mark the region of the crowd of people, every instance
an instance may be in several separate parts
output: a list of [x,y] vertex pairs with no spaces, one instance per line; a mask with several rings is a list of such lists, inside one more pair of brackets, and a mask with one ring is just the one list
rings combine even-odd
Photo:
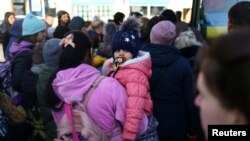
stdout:
[[[27,14],[24,19],[15,20],[15,12],[6,12],[4,23],[0,26],[5,60],[10,61],[11,87],[18,93],[21,98],[14,102],[12,97],[3,88],[0,93],[0,140],[7,141],[42,141],[63,140],[66,136],[74,141],[89,139],[78,131],[75,137],[76,130],[73,125],[71,135],[59,135],[57,127],[62,124],[61,120],[68,111],[67,105],[71,105],[71,110],[81,110],[79,103],[85,104],[86,112],[95,125],[106,135],[102,140],[121,141],[129,141],[133,140],[140,141],[203,141],[208,139],[208,125],[215,124],[249,124],[250,114],[248,105],[250,97],[248,89],[250,88],[249,78],[250,54],[249,50],[250,24],[249,14],[250,10],[250,2],[239,2],[229,9],[228,34],[209,40],[204,40],[197,30],[180,19],[180,11],[176,12],[166,8],[161,14],[148,19],[138,12],[133,12],[126,20],[124,14],[120,12],[115,13],[113,19],[106,22],[96,15],[92,21],[85,21],[81,16],[76,16],[71,19],[68,11],[60,10],[57,14],[58,26],[52,27],[54,15],[47,14],[44,21],[31,14]],[[93,87],[100,76],[103,76],[97,86]],[[94,90],[89,97],[90,90]],[[2,77],[0,82],[4,83]],[[69,117],[69,121],[73,120]]]

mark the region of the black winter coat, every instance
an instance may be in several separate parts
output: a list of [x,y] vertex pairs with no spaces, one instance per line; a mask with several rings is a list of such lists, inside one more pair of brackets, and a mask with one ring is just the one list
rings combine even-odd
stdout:
[[145,44],[142,48],[142,50],[150,52],[151,57],[152,61],[152,76],[150,80],[150,87],[151,95],[153,102],[153,113],[159,122],[158,131],[159,136],[161,140],[186,140],[187,134],[190,132],[194,132],[194,118],[192,114],[194,111],[194,85],[192,71],[188,61],[183,57],[182,57],[177,49],[171,46],[166,46],[158,44]]

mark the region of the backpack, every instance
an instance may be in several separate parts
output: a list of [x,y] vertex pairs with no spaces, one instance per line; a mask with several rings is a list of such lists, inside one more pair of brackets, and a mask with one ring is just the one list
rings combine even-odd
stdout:
[[112,134],[104,133],[94,122],[89,116],[86,110],[86,107],[89,99],[94,90],[102,79],[105,77],[103,76],[99,76],[92,85],[88,91],[85,95],[82,102],[75,103],[70,105],[71,104],[64,103],[64,106],[65,112],[57,126],[57,139],[54,140],[57,141],[77,141],[81,140],[96,141],[108,141]]
[[6,60],[4,61],[6,62],[0,63],[0,90],[10,96],[14,105],[19,105],[21,101],[21,94],[20,96],[19,92],[15,91],[12,86],[11,77],[11,64],[12,62],[19,53],[25,50],[31,51],[29,50],[31,49],[22,49],[13,56],[8,56]]

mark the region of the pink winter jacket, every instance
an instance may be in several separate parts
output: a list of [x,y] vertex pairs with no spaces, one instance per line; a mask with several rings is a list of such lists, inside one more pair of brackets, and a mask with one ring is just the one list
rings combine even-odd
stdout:
[[[105,77],[99,84],[94,91],[89,100],[87,106],[87,111],[89,115],[96,124],[105,132],[112,132],[113,134],[111,141],[122,141],[123,138],[122,133],[122,127],[118,127],[114,129],[113,125],[118,120],[123,126],[125,122],[125,112],[127,99],[127,95],[125,90],[121,84],[116,80],[109,77]],[[60,71],[58,73],[52,84],[54,90],[58,97],[63,101],[67,103],[79,102],[83,100],[84,95],[88,90],[92,84],[97,78],[101,74],[96,69],[91,66],[83,64],[78,67]],[[57,125],[60,120],[64,112],[64,108],[63,110],[57,112],[53,111],[53,117]]]
[[[148,80],[151,76],[152,71],[151,70],[151,60],[150,55],[148,52],[144,52],[140,51],[137,58],[132,59],[127,61],[122,64],[121,65],[119,70],[115,75],[114,77],[124,86],[127,92],[128,96],[126,111],[126,119],[123,134],[124,139],[135,140],[136,137],[139,131],[140,124],[142,119],[145,114],[148,116],[152,114],[152,108],[153,106],[149,91],[149,89],[150,89]],[[105,64],[103,72],[107,74],[107,67],[109,67],[112,65],[108,64],[112,62],[113,61],[112,60],[108,60],[111,62]]]

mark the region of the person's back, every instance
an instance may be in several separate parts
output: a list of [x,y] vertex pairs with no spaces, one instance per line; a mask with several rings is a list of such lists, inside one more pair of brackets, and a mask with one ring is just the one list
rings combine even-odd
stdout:
[[[115,139],[120,140],[122,139],[121,127],[112,128],[116,121],[123,125],[125,116],[125,111],[124,107],[126,102],[126,95],[124,90],[120,84],[111,78],[104,78],[96,88],[90,98],[88,102],[87,108],[87,112],[92,119],[104,133],[110,134],[111,133],[113,134],[112,139],[115,140]],[[93,82],[100,74],[95,68],[83,64],[73,70],[68,69],[68,70],[58,72],[57,77],[52,84],[54,89],[59,89],[55,91],[58,96],[64,98],[63,100],[68,103],[72,104],[75,102],[81,102],[85,94],[88,90]],[[64,111],[59,112],[53,112],[55,122],[58,124],[61,118]],[[82,76],[73,80],[72,78],[74,75]],[[61,92],[61,89],[65,89],[65,88],[69,89],[67,91]],[[61,76],[64,77],[64,81],[59,80]],[[82,87],[81,89],[76,89],[76,87]],[[79,84],[79,81],[84,82]],[[73,74],[71,75],[64,75],[66,74]],[[61,83],[65,83],[62,86]],[[66,88],[71,86],[72,88]],[[59,88],[58,85],[61,85]],[[75,87],[72,87],[73,84]],[[74,93],[74,95],[71,94]]]
[[153,27],[151,31],[150,38],[151,43],[143,46],[142,50],[149,51],[152,59],[152,76],[150,80],[150,90],[153,102],[153,112],[158,121],[159,121],[158,132],[160,140],[187,140],[187,133],[191,134],[193,126],[192,116],[193,108],[192,100],[194,99],[193,86],[193,81],[191,68],[188,62],[185,58],[181,56],[179,52],[176,48],[172,46],[173,41],[176,34],[175,27],[173,23],[169,21],[161,21]]
[[22,36],[18,41],[13,43],[9,49],[10,53],[11,57],[12,56],[16,55],[15,59],[11,62],[12,74],[12,78],[13,88],[16,90],[21,92],[21,88],[22,76],[23,74],[26,70],[30,70],[32,64],[31,51],[35,44],[35,43],[43,41],[44,37],[44,31],[46,27],[45,23],[41,20],[37,18],[33,15],[31,14],[27,14],[23,21],[22,26]]
[[41,69],[44,64],[43,65],[44,61],[42,55],[42,50],[44,45],[42,44],[37,43],[32,49],[32,53],[31,55],[32,61],[32,65],[30,69],[24,71],[22,81],[21,87],[22,93],[22,102],[25,109],[29,110],[36,106],[36,87],[38,79],[38,76],[41,71]]
[[173,47],[169,46],[163,46],[154,44],[144,45],[143,50],[149,51],[152,58],[152,76],[150,80],[150,89],[151,95],[153,102],[153,112],[155,116],[159,122],[158,131],[160,140],[177,139],[185,139],[188,132],[188,128],[187,124],[189,124],[189,119],[192,115],[192,111],[193,87],[192,71],[190,66],[187,60],[179,54],[178,50]]
[[41,71],[43,64],[42,50],[43,46],[42,44],[37,44],[33,47],[32,52],[32,65],[30,69],[31,70],[25,70],[23,74],[22,82],[21,87],[21,97],[22,95],[21,103],[27,112],[28,113],[27,120],[30,124],[32,129],[28,137],[29,140],[44,140],[45,137],[40,134],[44,134],[43,130],[43,121],[40,112],[40,108],[37,104],[36,90],[36,86],[38,81],[38,76]]
[[[51,108],[53,112],[53,116],[56,124],[58,125],[62,117],[66,113],[61,103],[64,102],[69,104],[73,104],[76,102],[82,102],[86,93],[90,88],[94,81],[100,76],[100,72],[93,67],[89,65],[91,62],[91,58],[90,51],[91,45],[87,35],[80,31],[71,31],[65,35],[62,43],[63,49],[60,57],[59,66],[59,71],[53,76],[49,82],[46,94],[47,94],[48,104]],[[109,139],[116,141],[122,140],[122,127],[125,121],[125,110],[127,98],[126,92],[119,82],[112,78],[105,77],[98,85],[94,90],[88,101],[86,109],[89,116],[94,122],[103,132],[108,134],[112,132],[112,137]],[[115,122],[118,125],[114,126]]]
[[59,58],[61,51],[61,46],[59,46],[60,39],[48,39],[43,48],[43,55],[44,63],[41,68],[40,72],[38,76],[38,79],[36,87],[36,95],[37,107],[39,107],[43,123],[42,127],[44,127],[39,130],[43,132],[44,132],[44,139],[47,141],[53,140],[56,136],[56,126],[54,121],[53,120],[52,114],[49,108],[46,103],[45,91],[48,83],[49,79],[53,73],[55,73],[58,68],[59,62]]

